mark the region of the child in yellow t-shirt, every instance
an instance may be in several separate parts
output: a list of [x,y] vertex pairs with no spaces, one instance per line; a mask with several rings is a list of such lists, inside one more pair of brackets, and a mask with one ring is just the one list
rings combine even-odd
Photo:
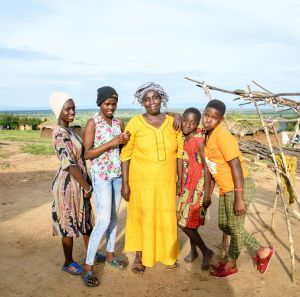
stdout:
[[[270,260],[275,252],[274,247],[267,248],[260,246],[256,239],[244,229],[245,219],[246,212],[253,198],[255,189],[253,181],[251,177],[248,173],[237,142],[227,129],[220,124],[224,118],[226,107],[222,101],[216,100],[211,100],[207,105],[203,113],[202,121],[203,127],[206,131],[205,144],[204,150],[206,158],[206,162],[212,177],[218,185],[220,190],[218,222],[221,230],[230,236],[230,244],[228,254],[228,258],[220,262],[219,265],[214,266],[211,275],[218,277],[226,277],[238,272],[236,262],[239,256],[242,246],[247,245],[256,255],[256,259],[257,269],[262,273],[266,272]],[[209,204],[210,201],[203,202]]]

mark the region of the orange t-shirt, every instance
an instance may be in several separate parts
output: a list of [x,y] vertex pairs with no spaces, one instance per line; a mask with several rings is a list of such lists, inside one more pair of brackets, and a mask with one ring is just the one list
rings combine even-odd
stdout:
[[215,181],[219,186],[221,194],[234,190],[234,184],[232,176],[230,166],[227,162],[239,156],[244,177],[249,176],[237,141],[224,126],[218,125],[212,132],[206,143],[204,150],[206,158],[207,165]]

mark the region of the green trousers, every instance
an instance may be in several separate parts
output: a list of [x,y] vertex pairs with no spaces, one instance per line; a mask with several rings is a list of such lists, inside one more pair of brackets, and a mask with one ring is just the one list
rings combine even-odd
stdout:
[[[219,228],[224,232],[230,236],[230,244],[228,252],[228,258],[236,260],[240,254],[241,248],[245,245],[249,248],[254,252],[256,252],[260,246],[256,239],[251,235],[244,229],[245,221],[245,215],[239,216],[234,215],[234,202],[235,200],[234,191],[225,193],[219,197],[219,209],[218,218]],[[243,199],[247,210],[253,198],[255,190],[254,182],[250,176],[249,176],[244,179],[243,195]]]

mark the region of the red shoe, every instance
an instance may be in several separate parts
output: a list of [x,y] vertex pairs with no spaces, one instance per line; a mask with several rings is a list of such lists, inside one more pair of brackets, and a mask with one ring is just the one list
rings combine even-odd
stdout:
[[228,267],[226,263],[221,263],[216,269],[210,272],[210,276],[211,275],[217,278],[224,278],[235,274],[239,271],[238,270],[237,268],[232,269]]
[[270,251],[269,255],[265,258],[262,259],[257,256],[256,256],[257,270],[258,270],[262,273],[265,273],[267,271],[270,261],[272,258],[275,252],[275,248],[273,245],[271,248],[270,246]]
[[220,261],[217,265],[211,264],[211,266],[213,269],[214,270],[218,270],[220,266],[221,267],[224,267],[222,266],[226,265],[226,261],[225,263],[222,259],[222,261]]

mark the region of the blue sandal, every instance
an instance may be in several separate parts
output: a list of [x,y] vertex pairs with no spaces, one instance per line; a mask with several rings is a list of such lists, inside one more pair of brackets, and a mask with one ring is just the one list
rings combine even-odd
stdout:
[[100,283],[98,278],[94,272],[95,271],[87,271],[82,273],[81,277],[85,285],[89,287],[95,287],[99,286]]
[[74,262],[72,263],[67,266],[63,265],[62,267],[62,271],[67,272],[73,275],[81,275],[83,270],[83,267],[79,264],[76,262]]
[[97,252],[95,257],[95,261],[98,262],[105,262],[106,260],[106,255],[100,254],[102,253]]
[[127,263],[123,260],[119,259],[118,257],[114,257],[111,261],[107,261],[106,259],[106,263],[114,267],[115,268],[119,269],[121,270],[126,268],[127,267]]

